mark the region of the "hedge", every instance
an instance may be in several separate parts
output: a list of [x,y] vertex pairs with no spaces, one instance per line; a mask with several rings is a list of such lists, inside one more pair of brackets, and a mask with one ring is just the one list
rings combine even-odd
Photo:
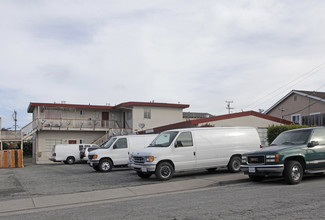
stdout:
[[267,132],[267,138],[269,143],[271,144],[276,137],[281,133],[288,130],[296,129],[301,128],[305,128],[309,126],[305,125],[291,124],[289,125],[273,125],[268,127]]

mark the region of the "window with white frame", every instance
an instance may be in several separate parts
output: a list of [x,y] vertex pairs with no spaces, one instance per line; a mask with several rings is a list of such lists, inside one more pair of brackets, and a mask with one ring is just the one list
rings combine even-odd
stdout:
[[147,119],[151,119],[151,109],[149,108],[145,108],[144,111],[144,118]]
[[298,124],[301,124],[301,114],[293,114],[295,115],[291,115],[291,121]]
[[85,115],[85,111],[84,110],[80,110],[80,115]]

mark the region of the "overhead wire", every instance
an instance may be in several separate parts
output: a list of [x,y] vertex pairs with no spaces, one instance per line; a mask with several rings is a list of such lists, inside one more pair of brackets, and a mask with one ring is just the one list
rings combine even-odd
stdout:
[[[252,107],[255,107],[262,104],[266,102],[270,99],[275,97],[282,93],[289,88],[294,86],[296,85],[307,78],[313,75],[321,70],[325,68],[325,62],[321,64],[308,71],[301,74],[295,79],[274,90],[266,95],[260,98],[259,98],[248,105],[245,106],[244,109],[249,107],[256,103],[258,103]],[[260,100],[264,100],[264,101],[260,103],[259,102]],[[272,95],[273,95],[273,96],[269,98],[266,98],[270,96]],[[320,87],[321,89],[325,84]],[[272,94],[276,94],[274,95]],[[293,83],[295,84],[292,84]],[[291,84],[293,85],[290,85]]]

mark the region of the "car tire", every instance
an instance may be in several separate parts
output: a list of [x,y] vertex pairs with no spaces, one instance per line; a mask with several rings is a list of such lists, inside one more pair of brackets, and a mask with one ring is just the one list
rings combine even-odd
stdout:
[[71,156],[67,158],[65,162],[65,163],[70,165],[75,163],[75,158]]
[[292,185],[300,183],[303,177],[303,168],[300,162],[292,160],[293,161],[287,161],[285,164],[284,172],[283,173],[286,184],[287,183]]
[[262,181],[265,177],[266,176],[254,175],[249,175],[249,179],[253,182],[258,182]]
[[107,172],[111,171],[113,163],[112,165],[112,162],[108,159],[102,159],[99,163],[98,168],[99,166],[99,171],[103,172]]
[[228,164],[228,170],[232,173],[240,172],[241,158],[238,156],[233,156],[230,160]]
[[147,179],[151,177],[152,173],[149,173],[137,172],[137,175],[143,179]]
[[156,177],[162,181],[165,181],[171,179],[173,177],[174,171],[173,166],[168,162],[161,162],[163,163],[159,163],[156,169],[155,173]]

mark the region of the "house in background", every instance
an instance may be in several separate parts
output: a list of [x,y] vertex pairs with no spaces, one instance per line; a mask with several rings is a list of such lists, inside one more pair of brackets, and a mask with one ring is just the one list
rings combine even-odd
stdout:
[[285,96],[276,103],[274,105],[264,112],[267,115],[284,119],[289,120],[298,124],[307,125],[311,125],[325,126],[325,92],[305,91],[297,90],[293,90]]
[[214,116],[208,113],[194,112],[183,112],[183,117],[184,121],[195,120],[195,119],[206,118],[208,118]]
[[253,127],[257,129],[261,142],[261,146],[268,146],[267,137],[267,128],[272,125],[290,124],[293,122],[278,118],[253,111],[248,111],[246,112],[234,113],[225,115],[215,116],[193,120],[185,121],[179,123],[175,123],[164,126],[160,126],[152,129],[143,131],[138,133],[158,133],[166,130],[173,129],[185,128],[200,127],[237,127],[235,126]]
[[69,104],[63,103],[30,103],[27,112],[33,114],[33,121],[22,129],[22,133],[24,137],[32,136],[33,144],[33,162],[38,163],[50,163],[49,159],[51,155],[53,148],[56,144],[70,144],[89,143],[100,144],[108,140],[111,136],[128,134],[146,129],[150,129],[154,127],[183,121],[183,109],[189,107],[189,105],[164,103],[146,102],[126,102],[115,106],[103,105],[83,105]]

